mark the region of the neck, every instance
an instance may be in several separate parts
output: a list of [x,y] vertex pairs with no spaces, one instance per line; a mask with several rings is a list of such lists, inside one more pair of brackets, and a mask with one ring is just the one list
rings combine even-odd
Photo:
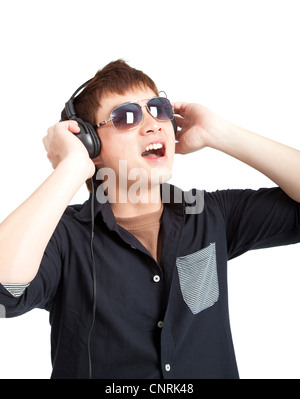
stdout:
[[115,197],[116,200],[112,202],[110,201],[111,208],[115,216],[116,217],[127,218],[131,217],[140,216],[158,211],[161,207],[162,202],[161,199],[160,189],[160,185],[155,185],[153,188],[152,186],[146,190],[139,190],[136,193],[132,188],[132,186],[124,192],[119,191]]

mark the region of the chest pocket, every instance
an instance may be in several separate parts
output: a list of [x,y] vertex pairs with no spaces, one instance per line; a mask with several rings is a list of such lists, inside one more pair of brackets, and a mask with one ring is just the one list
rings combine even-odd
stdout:
[[209,246],[194,253],[181,257],[177,258],[176,265],[178,270],[180,286],[183,298],[185,302],[193,314],[196,314],[212,306],[219,299],[219,289],[216,260],[216,248],[215,243],[211,243]]

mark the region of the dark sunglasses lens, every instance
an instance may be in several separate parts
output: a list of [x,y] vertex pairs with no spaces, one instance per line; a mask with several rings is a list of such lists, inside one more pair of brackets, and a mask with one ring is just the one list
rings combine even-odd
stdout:
[[138,126],[142,121],[142,110],[138,104],[125,104],[113,110],[111,114],[112,121],[114,125],[118,130],[123,131],[129,130]]
[[151,99],[147,104],[148,109],[152,116],[158,120],[163,121],[167,121],[173,119],[174,116],[173,109],[172,105],[168,99],[162,97],[158,97],[158,98]]

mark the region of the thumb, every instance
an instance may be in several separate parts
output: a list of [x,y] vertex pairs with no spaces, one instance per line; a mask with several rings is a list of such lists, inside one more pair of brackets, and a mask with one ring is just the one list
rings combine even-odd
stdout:
[[73,122],[69,125],[69,129],[72,133],[76,133],[75,134],[80,132],[80,128],[79,124],[75,121],[70,121]]
[[75,133],[75,134],[80,132],[80,128],[77,121],[73,120],[66,120],[68,121],[63,121],[62,123],[71,133]]

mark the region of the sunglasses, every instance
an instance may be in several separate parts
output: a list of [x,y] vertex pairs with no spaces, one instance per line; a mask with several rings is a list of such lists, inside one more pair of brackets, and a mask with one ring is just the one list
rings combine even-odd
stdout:
[[123,132],[133,129],[137,127],[142,123],[143,119],[143,112],[142,108],[145,106],[150,115],[154,118],[159,121],[171,121],[174,117],[174,110],[172,105],[168,99],[164,97],[155,97],[147,101],[147,103],[141,106],[137,103],[141,101],[146,101],[147,99],[140,100],[137,102],[129,102],[116,107],[111,111],[110,115],[110,119],[104,121],[95,126],[96,129],[111,122],[116,129]]

